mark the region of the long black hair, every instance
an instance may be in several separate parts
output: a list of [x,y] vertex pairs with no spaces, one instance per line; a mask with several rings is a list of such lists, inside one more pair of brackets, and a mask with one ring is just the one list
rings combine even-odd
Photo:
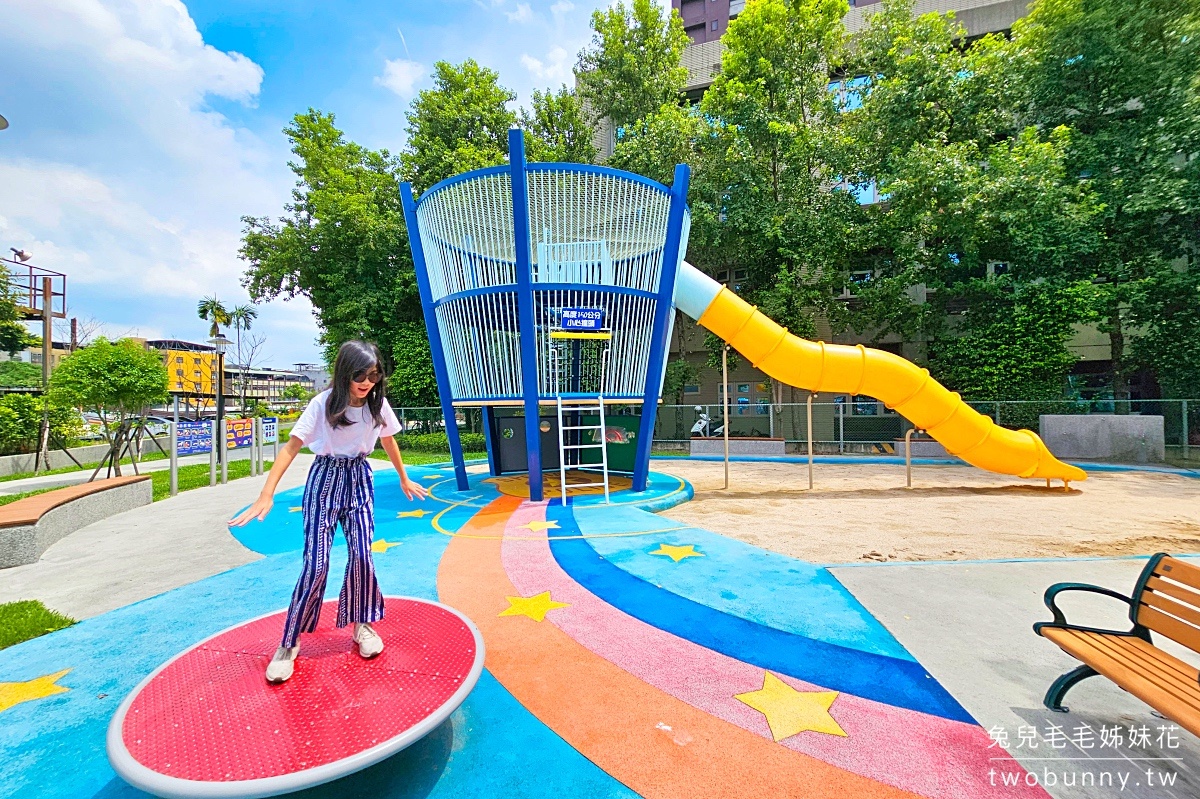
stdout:
[[331,390],[326,402],[326,418],[334,429],[355,423],[346,418],[346,410],[350,404],[350,385],[354,375],[376,369],[380,372],[380,379],[366,396],[366,404],[377,427],[383,427],[382,406],[386,391],[386,381],[383,375],[383,360],[379,347],[375,343],[359,340],[349,340],[341,345],[336,356],[331,384]]

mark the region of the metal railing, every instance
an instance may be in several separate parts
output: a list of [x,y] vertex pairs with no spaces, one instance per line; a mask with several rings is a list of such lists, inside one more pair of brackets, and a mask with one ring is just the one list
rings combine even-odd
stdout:
[[[1039,430],[1039,416],[1046,414],[1101,414],[1162,416],[1167,460],[1200,461],[1200,399],[1174,400],[1098,400],[967,401],[973,408],[1006,428]],[[884,408],[881,402],[864,398],[847,398],[843,401],[812,402],[812,443],[816,454],[890,454],[903,448],[895,446],[913,426],[905,418]],[[729,422],[731,438],[757,437],[783,439],[788,453],[804,454],[810,439],[805,403],[772,404],[765,402],[740,402],[731,397]],[[707,404],[659,405],[653,442],[656,450],[685,450],[692,436],[692,430],[702,412],[709,416],[708,436],[719,439],[723,423],[721,403]],[[408,432],[431,432],[444,430],[441,408],[395,408]],[[456,415],[459,428],[480,432],[481,416],[477,408],[459,408]],[[641,410],[633,405],[626,412],[636,414]]]

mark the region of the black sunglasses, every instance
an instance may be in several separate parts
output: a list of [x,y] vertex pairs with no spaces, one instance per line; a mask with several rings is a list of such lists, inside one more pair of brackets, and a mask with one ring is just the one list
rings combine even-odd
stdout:
[[383,377],[383,373],[377,369],[373,369],[369,371],[365,370],[360,370],[352,375],[352,382],[358,383],[369,382],[373,384],[378,384]]

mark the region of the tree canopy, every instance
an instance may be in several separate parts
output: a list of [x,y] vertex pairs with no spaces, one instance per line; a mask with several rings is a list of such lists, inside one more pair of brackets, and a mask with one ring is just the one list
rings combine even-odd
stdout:
[[419,93],[407,114],[407,144],[400,157],[404,178],[412,183],[416,192],[420,193],[444,178],[466,171],[503,163],[508,154],[507,134],[518,117],[506,107],[517,95],[499,84],[499,74],[469,59],[457,66],[443,61],[436,62],[433,77],[434,86]]
[[664,104],[677,102],[687,79],[687,70],[682,64],[682,55],[689,42],[678,13],[662,7],[651,0],[633,0],[631,5],[619,0],[613,6],[592,12],[593,40],[580,52],[576,68],[576,78],[579,92],[597,118],[607,118],[617,128],[631,125],[653,114]]
[[[507,161],[507,129],[520,120],[531,160],[593,161],[593,121],[606,118],[618,131],[610,165],[668,183],[678,162],[692,166],[690,258],[795,332],[906,342],[906,353],[975,399],[1048,398],[1063,390],[1074,361],[1067,343],[1079,324],[1094,324],[1109,336],[1115,395],[1126,396],[1131,369],[1148,366],[1171,397],[1200,391],[1200,319],[1195,249],[1200,238],[1200,7],[1195,0],[1036,0],[1010,33],[971,39],[952,15],[914,14],[912,0],[886,0],[852,38],[845,28],[846,0],[751,0],[726,31],[720,70],[698,104],[684,100],[686,35],[678,15],[649,0],[621,0],[592,14],[593,39],[578,56],[575,88],[536,90],[523,110],[497,73],[472,61],[437,64],[432,87],[421,92],[408,111],[407,142],[398,156],[357,146],[336,129],[332,115],[310,109],[288,126],[298,184],[281,220],[247,219],[242,253],[249,263],[246,282],[255,301],[303,294],[312,300],[328,348],[354,335],[375,338],[397,367],[392,389],[404,403],[432,404],[436,394],[397,190],[408,179],[419,193],[449,175]],[[676,388],[695,376],[676,367],[669,386]]]
[[161,352],[143,347],[138,341],[123,339],[113,342],[101,337],[91,344],[65,357],[51,375],[49,393],[52,399],[61,403],[95,411],[105,419],[108,428],[119,427],[128,417],[138,414],[146,408],[166,401],[168,394],[168,374]]

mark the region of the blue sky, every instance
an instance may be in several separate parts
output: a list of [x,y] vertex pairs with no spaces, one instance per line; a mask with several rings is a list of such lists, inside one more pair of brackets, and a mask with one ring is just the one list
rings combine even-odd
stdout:
[[[0,253],[13,246],[33,252],[35,264],[67,274],[70,314],[101,323],[104,334],[203,340],[208,327],[195,316],[196,300],[212,293],[233,305],[249,301],[239,282],[244,266],[237,257],[242,215],[279,216],[293,184],[282,129],[293,114],[311,107],[334,112],[349,137],[369,147],[397,150],[404,146],[404,114],[417,91],[428,87],[434,61],[474,59],[500,72],[501,82],[526,102],[532,89],[569,83],[577,52],[590,38],[588,19],[604,0],[359,0],[3,0],[0,4],[0,111],[12,125],[0,134]],[[262,305],[256,331],[265,337],[262,362],[276,366],[318,359],[317,328],[305,299]]]

